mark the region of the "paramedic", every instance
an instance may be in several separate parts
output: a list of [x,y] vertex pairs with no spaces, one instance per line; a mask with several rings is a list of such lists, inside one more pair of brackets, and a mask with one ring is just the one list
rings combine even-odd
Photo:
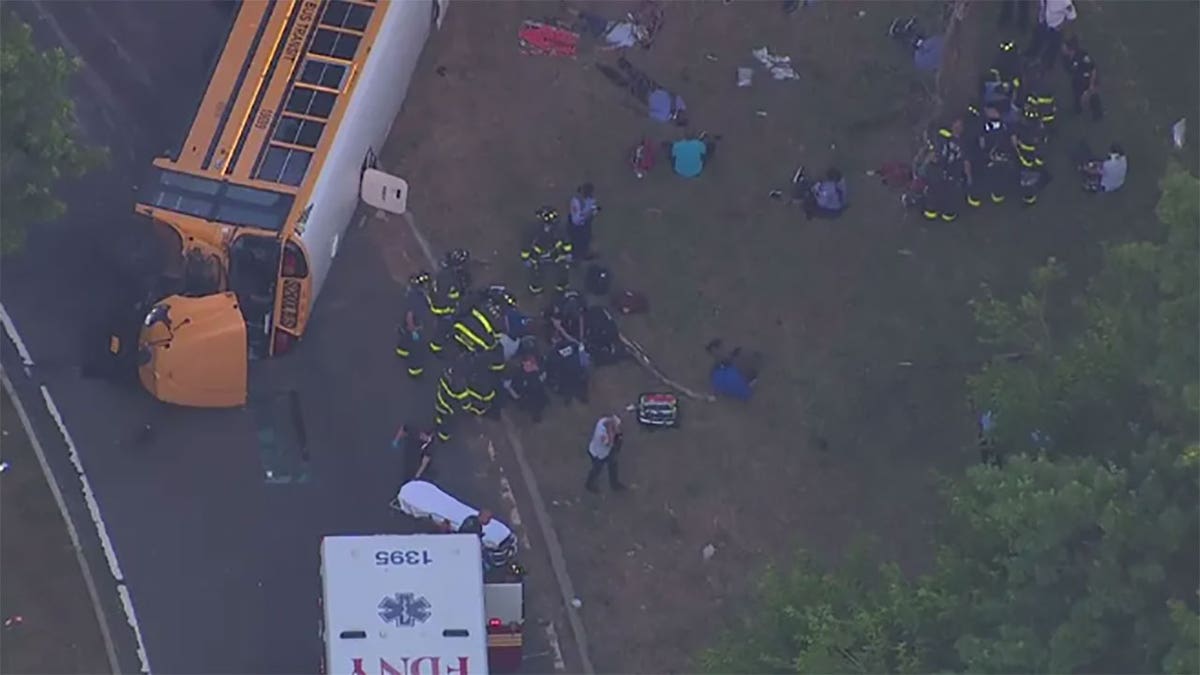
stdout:
[[614,492],[624,490],[626,486],[620,482],[618,474],[618,457],[623,441],[620,418],[615,414],[602,417],[597,420],[587,450],[591,463],[585,484],[587,490],[594,493],[599,491],[595,483],[603,469],[607,468],[610,487]]
[[405,312],[402,325],[398,328],[398,339],[395,351],[396,355],[407,362],[407,372],[410,377],[419,378],[424,372],[425,355],[421,342],[428,337],[426,331],[430,329],[433,318],[429,311],[428,293],[431,279],[427,272],[418,272],[409,277],[409,285],[404,298]]

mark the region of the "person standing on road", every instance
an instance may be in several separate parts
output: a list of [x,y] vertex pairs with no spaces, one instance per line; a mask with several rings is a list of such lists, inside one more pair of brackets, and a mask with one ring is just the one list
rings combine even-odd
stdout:
[[402,451],[405,470],[403,477],[404,482],[432,478],[434,474],[431,466],[433,457],[433,434],[428,431],[420,431],[414,435],[407,425],[401,425],[392,441],[392,447]]
[[428,294],[431,283],[431,276],[423,271],[410,276],[404,300],[404,317],[398,331],[398,337],[395,352],[398,357],[406,362],[408,375],[413,378],[418,378],[424,373],[425,359],[425,347],[423,343],[434,319],[429,310]]
[[593,258],[590,247],[592,236],[592,224],[594,217],[599,213],[600,208],[594,196],[594,186],[589,182],[579,186],[575,195],[571,198],[569,206],[569,238],[572,244],[574,254],[585,261]]
[[591,460],[591,465],[584,487],[593,493],[598,492],[596,482],[602,470],[607,467],[609,483],[612,490],[620,491],[625,489],[618,476],[618,457],[623,441],[620,418],[616,414],[600,417],[595,426],[588,447],[588,454]]

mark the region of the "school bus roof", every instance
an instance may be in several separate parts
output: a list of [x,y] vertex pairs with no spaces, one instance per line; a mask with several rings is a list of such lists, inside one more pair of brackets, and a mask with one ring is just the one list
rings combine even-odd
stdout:
[[225,44],[183,143],[174,155],[156,160],[156,168],[293,195],[301,190],[310,167],[320,164],[313,158],[322,152],[338,123],[354,73],[366,58],[369,43],[384,7],[373,0],[245,0],[233,18]]

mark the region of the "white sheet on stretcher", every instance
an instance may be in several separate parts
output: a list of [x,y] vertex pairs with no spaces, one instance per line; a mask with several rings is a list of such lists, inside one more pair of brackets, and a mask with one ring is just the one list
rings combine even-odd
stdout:
[[[401,509],[407,514],[418,518],[431,517],[436,521],[448,521],[456,531],[465,519],[471,516],[478,516],[479,511],[459,501],[428,481],[414,480],[402,485],[397,496]],[[487,524],[483,526],[483,545],[490,549],[497,549],[512,533],[510,528],[493,516]]]

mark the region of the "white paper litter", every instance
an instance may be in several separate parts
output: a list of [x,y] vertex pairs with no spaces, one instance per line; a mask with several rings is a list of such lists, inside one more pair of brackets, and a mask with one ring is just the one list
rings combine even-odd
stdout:
[[754,72],[752,68],[746,67],[737,67],[737,87],[747,87],[751,86]]
[[765,46],[751,51],[752,55],[757,60],[770,72],[773,79],[778,80],[799,79],[798,75],[790,64],[791,60],[789,56],[771,54]]

